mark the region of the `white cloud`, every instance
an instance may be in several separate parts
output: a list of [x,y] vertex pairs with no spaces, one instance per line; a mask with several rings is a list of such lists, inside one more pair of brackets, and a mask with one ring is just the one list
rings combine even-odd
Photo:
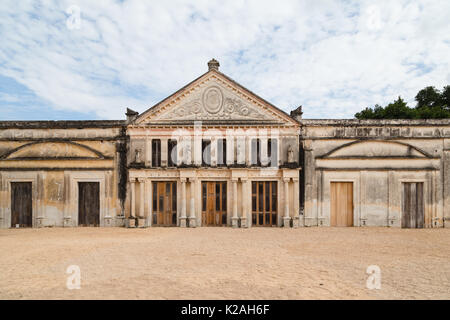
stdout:
[[[333,118],[352,117],[354,113],[375,103],[386,104],[401,95],[411,102],[418,90],[429,85],[440,87],[450,83],[450,25],[448,21],[450,1],[330,1],[229,1],[123,1],[4,1],[0,2],[0,74],[11,77],[60,110],[96,112],[100,118],[122,118],[126,107],[144,110],[206,71],[206,61],[215,56],[222,64],[221,70],[242,84],[286,111],[303,104],[306,117]],[[72,5],[80,6],[82,22],[80,30],[69,30],[66,26],[67,15],[66,9]]]

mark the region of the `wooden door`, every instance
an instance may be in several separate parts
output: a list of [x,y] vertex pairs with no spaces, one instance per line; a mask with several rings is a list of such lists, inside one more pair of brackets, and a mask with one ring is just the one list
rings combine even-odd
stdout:
[[11,182],[11,227],[15,228],[17,227],[32,227],[32,182]]
[[100,198],[99,200],[100,193],[99,182],[78,182],[79,198],[79,213],[78,222],[79,226],[91,226],[98,227],[100,224]]
[[423,183],[403,183],[402,198],[402,228],[424,228],[424,212],[423,189]]
[[277,225],[277,182],[252,182],[252,226],[271,227]]
[[353,226],[353,182],[331,182],[331,216],[330,225],[340,227],[348,227]]
[[202,226],[226,226],[227,222],[227,182],[202,182]]
[[157,226],[177,226],[177,182],[152,182],[153,202],[153,218],[152,225]]

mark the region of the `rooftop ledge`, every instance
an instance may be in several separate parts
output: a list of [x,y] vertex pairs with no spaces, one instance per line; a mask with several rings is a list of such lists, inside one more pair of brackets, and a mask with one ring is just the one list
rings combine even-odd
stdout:
[[[358,126],[426,126],[450,126],[450,119],[427,119],[407,120],[403,119],[376,120],[340,119],[300,119],[300,125],[305,126],[340,126],[345,127]],[[0,121],[0,129],[18,128],[29,129],[50,128],[57,129],[80,128],[101,128],[122,127],[126,125],[126,120],[64,120],[62,121],[58,120],[56,121]],[[264,122],[260,122],[261,124],[268,124]],[[258,124],[259,122],[255,121],[254,124]]]
[[52,129],[87,128],[105,128],[120,127],[124,126],[126,122],[122,120],[71,120],[63,121],[57,120],[59,121],[0,121],[0,129],[8,129],[12,128],[25,129],[41,129],[39,128],[47,129],[51,128]]
[[304,126],[379,126],[444,126],[450,126],[450,119],[416,119],[412,120],[402,119],[395,119],[373,120],[344,119],[300,119],[300,124]]

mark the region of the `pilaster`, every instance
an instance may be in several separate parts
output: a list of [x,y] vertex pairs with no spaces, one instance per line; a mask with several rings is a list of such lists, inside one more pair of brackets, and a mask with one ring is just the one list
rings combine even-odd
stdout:
[[290,213],[289,200],[289,184],[290,180],[289,178],[285,178],[283,179],[284,185],[284,209],[283,226],[286,227],[290,227],[290,223],[291,219],[289,213]]
[[238,190],[237,185],[238,181],[237,179],[233,179],[232,181],[233,203],[232,227],[237,229],[239,220],[238,215],[238,205],[237,201],[238,197]]
[[186,207],[186,183],[186,178],[181,178],[181,215],[179,219],[180,219],[180,227],[185,227],[187,226]]

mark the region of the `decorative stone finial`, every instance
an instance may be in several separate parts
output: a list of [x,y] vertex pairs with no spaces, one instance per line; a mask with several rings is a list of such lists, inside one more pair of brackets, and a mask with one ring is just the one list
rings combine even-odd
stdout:
[[127,118],[127,123],[129,123],[133,121],[138,117],[139,113],[131,109],[127,108],[126,116]]
[[220,66],[220,63],[216,60],[214,58],[208,62],[208,67],[209,71],[214,70],[218,71]]
[[302,119],[302,113],[303,115],[302,106],[300,106],[296,109],[291,111],[290,116],[295,119],[299,121],[300,120]]

